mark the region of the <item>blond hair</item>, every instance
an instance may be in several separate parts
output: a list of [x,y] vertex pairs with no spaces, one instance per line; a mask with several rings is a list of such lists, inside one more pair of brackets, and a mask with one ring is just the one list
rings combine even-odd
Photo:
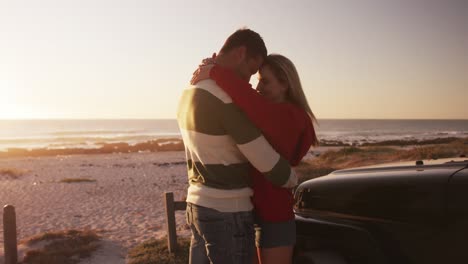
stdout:
[[[277,54],[269,54],[263,63],[262,67],[268,66],[280,83],[281,83],[287,86],[287,93],[286,97],[288,101],[301,108],[308,114],[312,121],[312,122],[317,124],[317,120],[310,107],[302,87],[299,75],[294,65],[289,59],[284,56]],[[313,145],[318,145],[318,140],[316,136],[313,141]]]

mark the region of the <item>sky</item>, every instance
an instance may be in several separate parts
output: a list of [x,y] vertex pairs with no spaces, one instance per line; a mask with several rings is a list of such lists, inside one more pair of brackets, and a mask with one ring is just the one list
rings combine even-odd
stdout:
[[[357,119],[468,119],[468,1],[460,0],[374,0],[232,1],[84,0],[20,0],[14,1],[0,0],[0,119],[54,119],[175,118],[178,100],[201,59],[219,50],[228,36],[240,27],[248,27],[262,36],[270,53],[279,53],[291,59],[298,70],[306,96],[313,111],[318,118]],[[255,87],[257,77],[253,76],[251,82]]]

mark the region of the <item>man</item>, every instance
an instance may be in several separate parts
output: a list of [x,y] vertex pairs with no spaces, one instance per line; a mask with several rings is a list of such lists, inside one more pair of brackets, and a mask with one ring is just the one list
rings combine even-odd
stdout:
[[[253,220],[249,171],[249,163],[265,174],[266,178],[276,185],[284,187],[293,187],[297,182],[297,178],[287,162],[274,150],[261,133],[233,103],[230,97],[212,80],[204,80],[188,88],[183,92],[178,111],[178,121],[186,150],[189,184],[187,199],[187,221],[192,231],[190,258],[190,264],[209,263],[219,264],[240,263],[251,263],[254,255],[254,237]],[[266,46],[259,34],[249,29],[239,29],[228,38],[216,58],[216,63],[234,70],[239,76],[247,81],[257,72],[267,54]]]

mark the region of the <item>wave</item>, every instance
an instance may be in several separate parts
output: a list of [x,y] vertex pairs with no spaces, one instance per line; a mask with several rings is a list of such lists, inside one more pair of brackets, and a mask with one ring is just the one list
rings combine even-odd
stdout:
[[127,135],[117,135],[113,134],[108,136],[98,135],[76,136],[48,137],[38,137],[16,138],[0,138],[0,150],[10,148],[26,148],[30,149],[35,148],[62,148],[75,147],[96,148],[105,144],[123,142],[133,145],[139,143],[162,138],[173,137],[180,137],[180,133],[153,133],[151,134]]
[[95,130],[93,131],[66,131],[54,132],[50,133],[50,135],[54,136],[58,136],[79,135],[106,135],[125,134],[142,134],[146,132],[147,131],[137,130],[120,130],[122,131],[114,130]]
[[148,141],[131,145],[125,142],[111,143],[105,143],[96,148],[83,148],[79,147],[65,148],[36,148],[32,149],[16,148],[10,148],[4,151],[0,151],[0,158],[4,157],[45,156],[67,155],[86,154],[95,154],[118,153],[152,152],[161,151],[184,151],[184,145],[181,139],[175,138],[167,138],[165,139],[160,139]]
[[[132,135],[126,134],[117,134],[113,133],[108,135],[103,134],[99,135],[97,134],[89,135],[89,134],[52,137],[53,136],[39,137],[13,138],[0,138],[0,150],[5,150],[9,148],[23,148],[27,149],[40,148],[58,149],[73,148],[98,148],[104,144],[117,143],[125,143],[132,145],[157,139],[171,137],[180,138],[180,134],[176,132],[174,133],[159,133],[137,134]],[[357,133],[353,134],[348,132],[344,133],[335,132],[331,133],[318,133],[319,139],[324,142],[341,142],[345,144],[360,145],[364,144],[391,141],[407,141],[430,140],[441,138],[462,138],[467,137],[468,133],[464,131],[449,131],[429,133],[374,133]]]
[[[0,121],[0,151],[9,148],[22,148],[27,149],[40,148],[59,149],[82,148],[92,149],[100,147],[104,144],[117,143],[125,143],[131,145],[166,137],[175,137],[180,138],[180,133],[176,120],[68,120]],[[381,142],[395,140],[411,141],[416,140],[429,140],[437,138],[445,138],[454,137],[463,138],[468,136],[468,120],[320,120],[316,130],[320,141],[333,141],[360,145],[366,143]]]
[[454,139],[467,138],[468,133],[463,131],[449,131],[445,132],[419,133],[393,133],[371,134],[367,134],[357,133],[353,134],[349,133],[340,133],[322,134],[318,133],[318,139],[326,144],[351,145],[360,145],[377,144],[387,142],[399,142],[413,144],[420,142],[434,142]]

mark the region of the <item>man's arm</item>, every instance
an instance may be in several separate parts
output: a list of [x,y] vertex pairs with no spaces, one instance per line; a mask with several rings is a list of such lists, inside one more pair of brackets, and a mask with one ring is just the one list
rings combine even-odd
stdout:
[[223,125],[229,135],[233,138],[241,152],[254,167],[265,175],[265,177],[275,185],[286,188],[291,188],[297,185],[297,176],[289,164],[287,160],[280,156],[267,141],[260,131],[234,103],[227,103],[225,107],[222,120],[223,120]]

